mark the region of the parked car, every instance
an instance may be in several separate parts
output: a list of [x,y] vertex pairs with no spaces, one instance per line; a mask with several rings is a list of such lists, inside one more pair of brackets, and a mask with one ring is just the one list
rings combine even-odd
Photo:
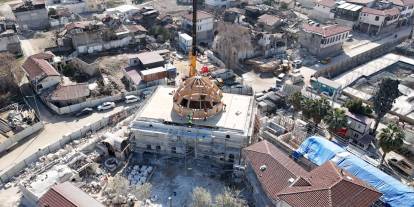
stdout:
[[104,103],[98,106],[97,109],[98,111],[102,111],[110,109],[115,108],[115,103],[113,102],[104,102]]
[[93,114],[93,108],[88,108],[90,107],[86,108],[85,108],[80,111],[74,115],[77,117],[84,116],[91,114],[92,112]]
[[127,95],[125,98],[125,103],[132,103],[137,102],[141,99],[139,97],[132,95]]

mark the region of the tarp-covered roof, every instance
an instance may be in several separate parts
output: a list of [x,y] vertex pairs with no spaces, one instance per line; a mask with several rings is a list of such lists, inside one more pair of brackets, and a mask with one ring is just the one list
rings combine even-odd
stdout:
[[383,194],[381,198],[384,202],[394,207],[410,207],[414,206],[414,189],[410,187],[403,184],[391,176],[387,174],[375,167],[369,164],[363,160],[351,154],[341,159],[336,160],[339,167],[344,169],[355,176],[364,181],[370,185],[375,188]]
[[294,153],[294,157],[299,157],[302,155],[317,165],[321,165],[330,160],[331,160],[337,164],[337,166],[345,170],[375,188],[383,194],[381,198],[382,201],[393,207],[414,207],[414,189],[403,184],[401,182],[361,159],[351,154],[344,149],[332,142],[324,138],[313,136],[306,139]]
[[319,166],[323,164],[327,161],[333,158],[336,154],[341,152],[345,152],[345,149],[344,149],[330,141],[325,138],[320,137],[316,136],[312,136],[312,137],[307,138],[299,147],[294,154],[295,157],[303,156],[312,162],[318,165]]

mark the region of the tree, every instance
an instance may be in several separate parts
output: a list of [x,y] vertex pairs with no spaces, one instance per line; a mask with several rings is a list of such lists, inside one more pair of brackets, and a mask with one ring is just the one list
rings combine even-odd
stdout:
[[324,121],[329,127],[331,129],[336,133],[338,129],[339,129],[346,126],[347,124],[347,118],[344,110],[339,108],[337,108],[329,110],[328,114],[324,117]]
[[396,98],[398,98],[401,94],[399,90],[398,91],[399,80],[396,80],[388,78],[384,78],[379,85],[378,89],[373,98],[373,103],[374,107],[373,107],[376,114],[374,130],[372,131],[375,133],[379,124],[380,121],[392,108]]
[[392,123],[387,126],[387,127],[382,129],[380,134],[379,135],[379,145],[381,148],[383,152],[382,158],[381,160],[381,164],[383,164],[386,154],[390,152],[391,151],[399,149],[403,144],[403,142],[405,139],[405,135],[401,128],[396,125],[396,124]]
[[211,194],[205,189],[201,187],[197,187],[193,190],[192,195],[192,206],[195,207],[209,207],[212,205],[212,201]]
[[240,207],[244,206],[245,201],[239,198],[238,197],[238,196],[240,192],[235,191],[228,188],[226,188],[222,194],[217,195],[215,199],[217,204],[217,207]]
[[364,106],[362,102],[362,100],[358,100],[352,99],[353,100],[348,100],[344,105],[347,109],[348,107],[349,112],[356,114],[365,115],[370,115],[372,114],[372,110],[370,106]]
[[288,103],[292,105],[294,110],[294,113],[292,114],[292,118],[294,118],[295,114],[296,113],[301,110],[301,104],[303,97],[301,93],[302,92],[296,92],[292,94],[291,94],[288,99]]
[[144,183],[143,185],[135,187],[132,188],[132,194],[134,194],[137,200],[144,201],[150,197],[151,193],[152,185],[149,183]]
[[310,119],[312,116],[313,106],[314,104],[312,99],[306,98],[302,98],[301,105],[302,112],[302,116],[306,119]]
[[319,124],[328,113],[331,108],[328,100],[324,98],[322,98],[320,99],[314,100],[312,104],[313,107],[312,108],[311,115],[314,122],[317,127]]
[[109,179],[108,182],[108,183],[104,191],[106,193],[113,196],[114,200],[119,201],[120,201],[125,198],[126,198],[129,192],[129,181],[120,175],[115,175],[114,177]]

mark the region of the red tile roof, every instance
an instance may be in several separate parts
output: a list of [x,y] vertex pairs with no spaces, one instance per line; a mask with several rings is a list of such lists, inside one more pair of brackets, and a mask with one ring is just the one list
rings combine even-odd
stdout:
[[361,12],[361,13],[365,13],[370,14],[381,16],[392,16],[397,15],[401,12],[396,8],[394,7],[390,9],[381,10],[365,7],[364,7]]
[[54,186],[49,190],[40,198],[37,206],[40,207],[92,207],[90,206],[97,207],[104,207],[104,205],[100,203],[91,197],[83,191],[69,182],[65,182]]
[[[197,20],[205,19],[209,18],[213,18],[215,17],[211,14],[207,12],[203,11],[197,11]],[[183,16],[183,18],[184,18],[189,21],[192,21],[192,12],[190,13],[188,13]]]
[[73,100],[81,98],[85,98],[89,96],[90,95],[90,91],[87,83],[81,83],[81,84],[71,85],[64,86],[60,85],[50,94],[50,100],[55,101],[66,101]]
[[[309,172],[304,170],[285,154],[267,141],[262,141],[244,149],[246,159],[254,170],[263,188],[270,198],[283,201],[294,207],[305,207],[309,206],[316,207],[358,206],[360,207],[369,206],[378,199],[382,194],[367,185],[362,181],[336,166],[333,162],[329,161],[323,165]],[[259,167],[265,165],[267,169],[262,172]],[[288,180],[294,179],[293,183]]]
[[305,32],[314,33],[321,35],[324,37],[328,37],[332,36],[346,32],[353,30],[349,27],[342,26],[338,25],[320,26],[315,26],[307,24],[303,24],[303,29]]
[[333,0],[319,0],[321,1],[317,2],[317,4],[331,8],[332,8],[335,6],[336,2]]
[[31,56],[26,59],[22,66],[28,75],[30,80],[34,80],[37,76],[58,76],[60,75],[52,65],[47,61],[45,61],[54,57],[54,55],[50,53],[40,53]]

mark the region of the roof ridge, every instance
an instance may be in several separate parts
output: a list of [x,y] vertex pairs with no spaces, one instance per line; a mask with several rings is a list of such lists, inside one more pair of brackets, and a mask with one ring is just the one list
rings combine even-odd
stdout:
[[[280,195],[288,195],[302,193],[310,192],[315,191],[321,191],[328,190],[328,191],[331,189],[324,187],[326,186],[322,186],[318,187],[314,186],[310,185],[312,186],[302,186],[292,187],[288,187],[284,189],[281,192],[283,193],[277,193],[278,197]],[[293,192],[282,192],[287,189],[289,188],[293,189],[296,188],[309,188],[304,190]]]

